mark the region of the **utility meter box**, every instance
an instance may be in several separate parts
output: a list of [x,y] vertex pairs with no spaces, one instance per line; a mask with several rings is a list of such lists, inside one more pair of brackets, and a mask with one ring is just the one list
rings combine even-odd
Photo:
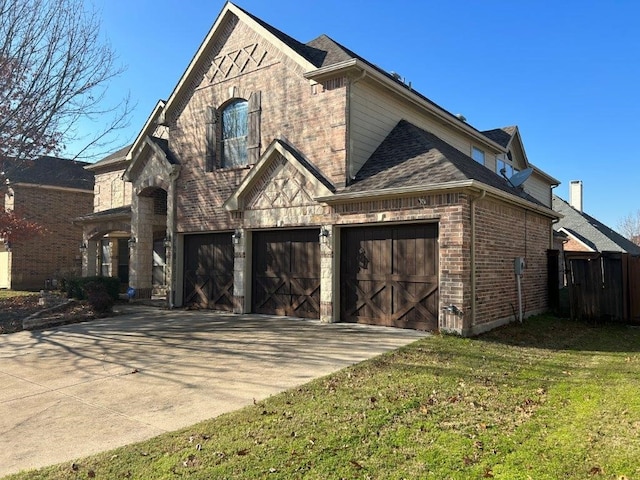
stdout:
[[525,265],[525,258],[523,257],[515,257],[514,262],[514,270],[516,275],[521,275],[524,273]]

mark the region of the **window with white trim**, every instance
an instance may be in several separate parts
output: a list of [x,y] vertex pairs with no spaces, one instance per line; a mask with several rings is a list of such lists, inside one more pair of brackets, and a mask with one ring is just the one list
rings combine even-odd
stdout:
[[485,155],[484,151],[476,147],[472,147],[472,158],[482,165],[485,165]]

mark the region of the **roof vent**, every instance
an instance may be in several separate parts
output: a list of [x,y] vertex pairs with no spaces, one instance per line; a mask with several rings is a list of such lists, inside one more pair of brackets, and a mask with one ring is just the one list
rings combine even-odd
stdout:
[[465,116],[463,114],[459,113],[455,115],[457,118],[463,122],[466,122],[467,120]]

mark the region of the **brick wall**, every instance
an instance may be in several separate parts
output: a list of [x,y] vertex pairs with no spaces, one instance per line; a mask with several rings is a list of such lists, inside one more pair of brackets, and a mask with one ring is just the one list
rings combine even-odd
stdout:
[[525,312],[534,313],[547,309],[547,259],[546,252],[549,247],[551,231],[551,220],[540,215],[493,199],[479,200],[476,207],[476,265],[477,279],[476,302],[477,306],[476,326],[509,318],[517,318],[518,306],[516,277],[514,271],[514,257],[525,257],[526,268],[522,278],[523,308]]
[[21,186],[14,186],[15,211],[24,212],[24,216],[46,227],[49,233],[26,240],[15,242],[12,246],[12,289],[40,289],[44,287],[46,279],[56,278],[69,273],[80,275],[81,259],[79,248],[82,238],[82,226],[73,224],[71,219],[93,211],[93,192],[81,192],[58,189]]
[[222,207],[222,203],[233,193],[248,171],[248,168],[222,169],[206,172],[206,125],[208,106],[218,107],[234,97],[248,99],[255,91],[261,94],[260,153],[264,152],[273,139],[282,138],[297,148],[333,182],[344,185],[345,180],[346,132],[346,81],[342,78],[333,80],[324,85],[312,85],[304,78],[301,67],[242,23],[228,25],[218,44],[212,50],[210,62],[218,62],[228,54],[241,50],[254,52],[255,60],[251,60],[243,70],[237,68],[226,75],[213,68],[203,72],[202,81],[174,118],[169,118],[171,147],[181,162],[182,167],[177,187],[177,229],[181,232],[192,232],[231,229],[239,226]]
[[468,195],[461,193],[452,193],[415,196],[380,200],[363,201],[338,206],[334,208],[336,216],[334,220],[336,225],[343,226],[366,224],[381,224],[395,222],[420,222],[437,221],[439,228],[438,232],[439,254],[439,305],[454,305],[464,312],[462,316],[440,312],[434,312],[440,317],[440,329],[462,332],[465,326],[470,320],[471,301],[470,292],[469,235],[464,233],[470,229]]
[[589,248],[581,242],[578,241],[573,238],[569,237],[565,244],[564,245],[564,250],[567,251],[573,251],[586,252],[593,251],[593,250]]

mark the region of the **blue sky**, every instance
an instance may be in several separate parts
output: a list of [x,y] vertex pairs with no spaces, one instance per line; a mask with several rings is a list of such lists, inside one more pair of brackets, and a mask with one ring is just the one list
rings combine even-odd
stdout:
[[[328,0],[307,3],[297,0],[237,0],[238,5],[303,43],[325,33],[383,69],[400,73],[417,90],[452,113],[463,113],[470,124],[481,130],[518,124],[529,160],[562,182],[554,192],[567,199],[569,180],[584,181],[584,211],[615,228],[623,216],[640,209],[639,181],[640,119],[640,3],[635,1],[455,1],[405,0],[401,2]],[[111,87],[112,96],[128,91],[137,105],[125,142],[136,135],[159,98],[168,97],[225,3],[219,0],[93,0],[103,17],[103,29],[127,70]]]

